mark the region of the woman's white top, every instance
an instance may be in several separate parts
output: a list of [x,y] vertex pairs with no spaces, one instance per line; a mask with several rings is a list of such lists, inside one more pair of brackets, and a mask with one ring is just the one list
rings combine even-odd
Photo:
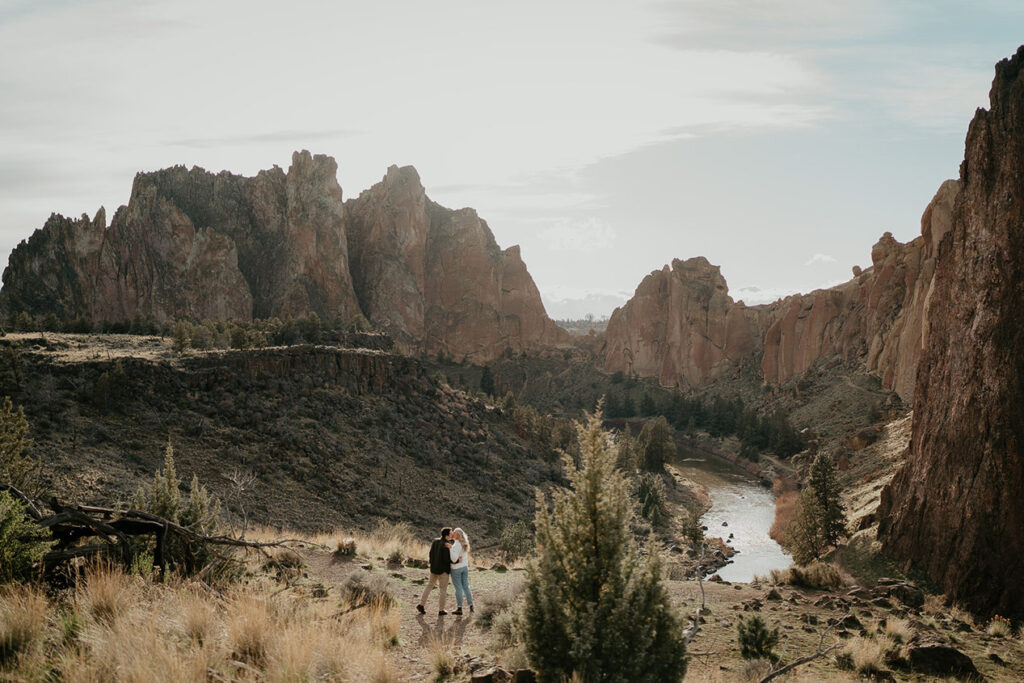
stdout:
[[463,551],[463,547],[460,541],[456,540],[450,549],[451,562],[452,561],[451,569],[458,569],[468,567],[468,561],[467,554]]

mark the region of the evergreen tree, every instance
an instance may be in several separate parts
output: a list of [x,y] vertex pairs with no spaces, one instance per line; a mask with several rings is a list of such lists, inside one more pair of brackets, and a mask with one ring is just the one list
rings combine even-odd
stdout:
[[172,341],[173,349],[179,353],[183,352],[189,346],[191,326],[187,321],[179,320],[175,322],[172,333]]
[[633,507],[626,478],[615,466],[616,453],[601,425],[600,411],[579,427],[582,467],[565,462],[571,488],[554,492],[552,509],[539,497],[535,523],[538,554],[529,562],[522,625],[527,652],[542,681],[562,681],[575,674],[585,683],[596,681],[679,681],[686,670],[685,644],[679,622],[660,577],[662,563],[654,546],[642,557],[630,529]]
[[627,474],[634,474],[641,466],[641,455],[638,442],[633,437],[630,429],[627,424],[624,429],[618,436],[616,443],[617,450],[616,465],[621,471]]
[[621,406],[621,416],[627,418],[634,417],[636,414],[636,409],[634,401],[628,390],[623,395]]
[[823,513],[814,490],[807,486],[799,495],[795,504],[793,516],[786,528],[785,532],[787,543],[797,565],[804,566],[820,558],[825,552],[828,546],[825,539],[821,523]]
[[747,619],[741,618],[738,624],[738,638],[741,648],[741,656],[745,659],[766,659],[774,663],[780,658],[774,652],[774,648],[778,643],[780,634],[778,627],[769,630],[764,620],[760,616],[754,615]]
[[820,522],[822,536],[826,544],[834,546],[846,535],[846,519],[845,510],[841,500],[841,488],[837,478],[835,464],[831,456],[819,451],[814,460],[811,469],[808,485],[813,491],[822,515]]
[[20,406],[16,411],[9,396],[4,398],[0,406],[0,483],[9,484],[31,496],[38,493],[35,489],[38,481],[37,462],[23,452],[33,443],[28,437],[29,425]]
[[676,453],[676,447],[674,439],[674,433],[667,421],[662,415],[655,419],[647,422],[639,434],[638,441],[643,457],[643,466],[647,471],[656,472],[662,471],[666,462],[675,457]]
[[[35,567],[53,544],[45,530],[28,519],[23,505],[5,490],[0,492],[0,585],[14,581],[23,581],[30,578]],[[0,654],[4,644],[0,640]]]
[[643,416],[652,416],[658,413],[657,407],[653,397],[652,397],[650,393],[645,391],[641,397],[640,406],[640,414]]
[[495,384],[492,372],[488,366],[484,366],[482,372],[480,382],[480,391],[489,396],[494,396]]

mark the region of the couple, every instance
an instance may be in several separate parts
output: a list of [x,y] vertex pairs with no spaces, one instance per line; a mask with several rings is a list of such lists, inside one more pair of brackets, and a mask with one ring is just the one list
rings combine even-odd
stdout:
[[449,573],[455,586],[457,608],[452,614],[462,615],[464,595],[470,612],[474,611],[473,600],[468,581],[468,555],[470,548],[468,537],[461,528],[452,529],[447,527],[442,529],[440,538],[434,540],[430,549],[430,578],[416,610],[421,614],[427,613],[424,606],[433,587],[437,585],[439,589],[439,616],[446,615],[445,606]]

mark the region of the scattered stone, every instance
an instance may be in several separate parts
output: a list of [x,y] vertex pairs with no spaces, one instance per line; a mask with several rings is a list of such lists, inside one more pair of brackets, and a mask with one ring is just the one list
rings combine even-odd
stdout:
[[361,564],[361,569],[365,570],[366,571],[373,571],[374,568],[372,564],[363,564],[362,566]]
[[723,521],[722,524],[723,527],[728,527],[728,523],[725,521]]
[[501,668],[491,668],[472,674],[470,679],[472,683],[509,683],[512,679],[512,674]]
[[733,588],[736,590],[742,590],[742,586],[738,585],[733,585]]
[[915,609],[919,609],[924,605],[925,599],[924,592],[912,585],[907,583],[900,583],[891,587],[889,591],[889,596],[893,597],[909,607]]
[[710,582],[720,583],[724,583],[724,581],[720,576],[718,573],[716,573],[706,580]]
[[782,601],[782,596],[776,588],[772,588],[765,596],[765,600],[778,601]]
[[504,572],[509,569],[504,564],[496,563],[489,568],[493,571]]
[[536,683],[537,679],[536,673],[530,669],[519,669],[512,674],[512,683]]
[[875,599],[871,601],[871,604],[881,608],[885,608],[887,609],[892,607],[891,603],[888,599],[880,597]]
[[987,656],[989,660],[1000,666],[1006,666],[1006,662],[1000,657],[998,653],[994,652],[990,652]]

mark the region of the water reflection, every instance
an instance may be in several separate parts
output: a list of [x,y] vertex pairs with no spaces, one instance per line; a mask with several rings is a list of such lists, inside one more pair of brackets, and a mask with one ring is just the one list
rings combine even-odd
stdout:
[[712,501],[712,507],[702,518],[702,524],[708,528],[707,535],[720,537],[739,552],[733,557],[733,561],[717,572],[724,580],[736,582],[750,582],[755,574],[766,575],[772,569],[787,568],[793,560],[769,535],[774,516],[774,495],[750,475],[719,459],[710,458],[687,458],[677,462],[676,466],[683,476],[705,487]]

